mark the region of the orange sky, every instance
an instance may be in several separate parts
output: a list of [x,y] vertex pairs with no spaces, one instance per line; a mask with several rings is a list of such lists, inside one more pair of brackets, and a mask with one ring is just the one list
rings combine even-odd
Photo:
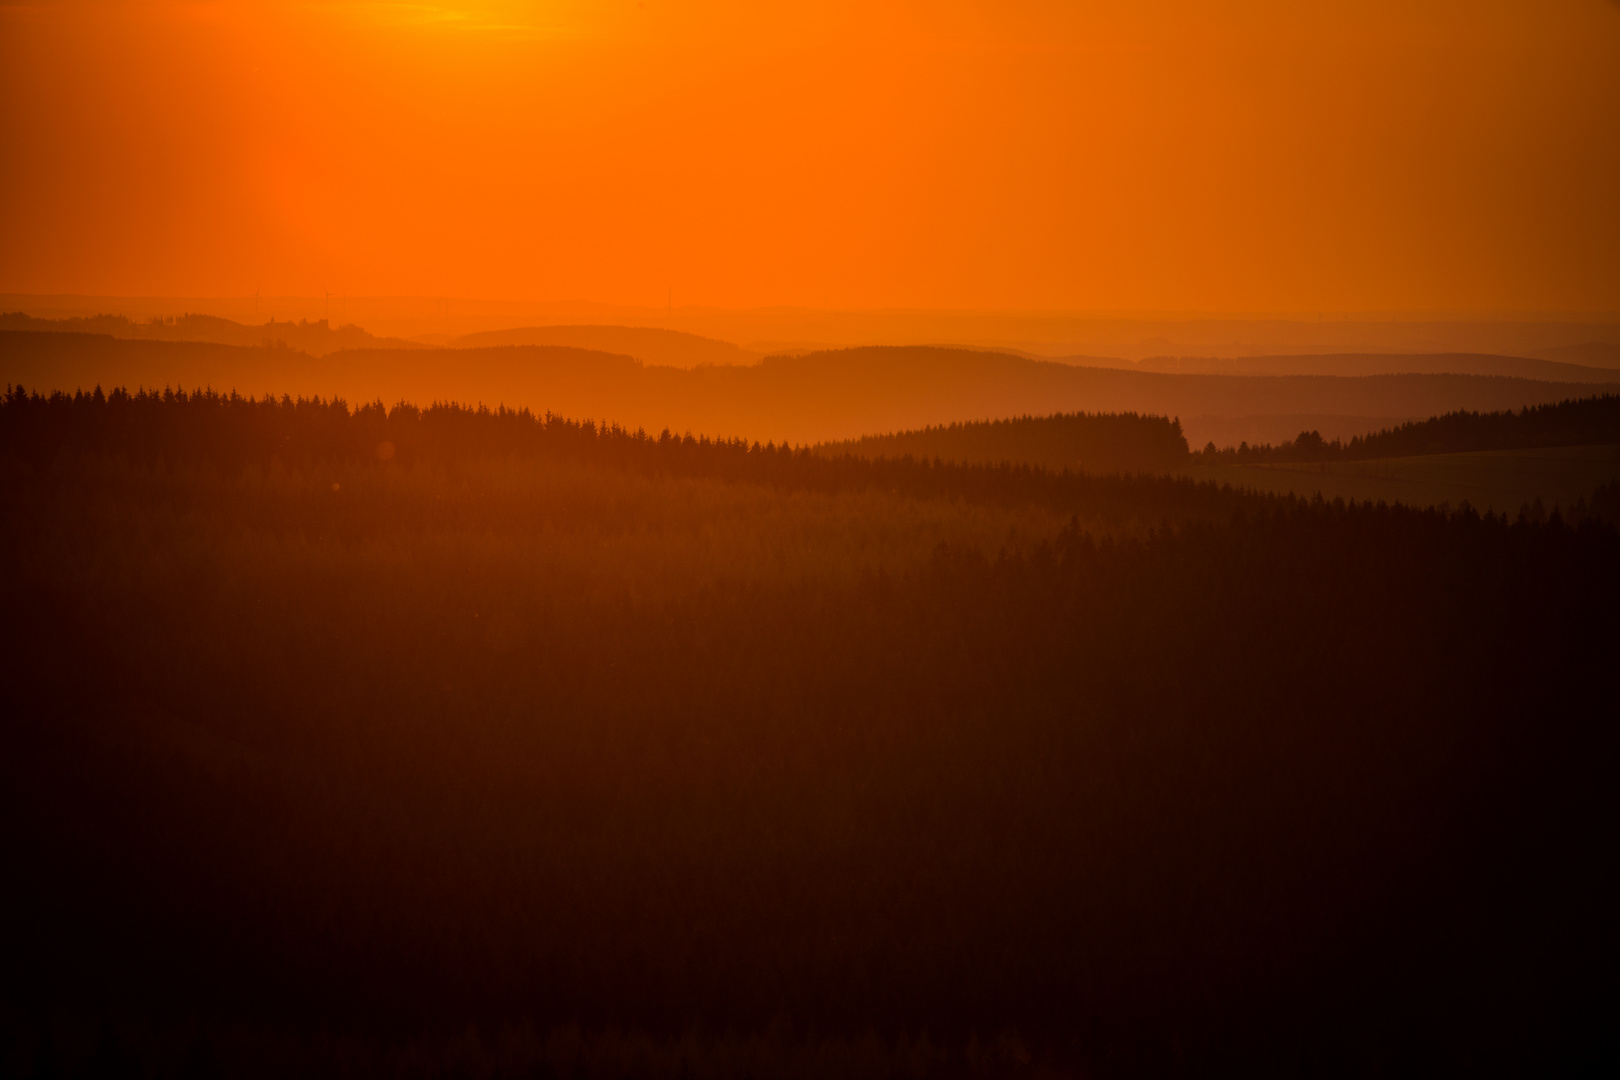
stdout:
[[7,143],[0,178],[0,292],[207,296],[265,293],[474,296],[662,305],[672,285],[676,304],[1166,311],[1468,310],[1617,311],[1620,299],[1620,5],[1609,0],[1289,0],[950,3],[504,0],[334,3],[14,3],[0,7],[0,113]]

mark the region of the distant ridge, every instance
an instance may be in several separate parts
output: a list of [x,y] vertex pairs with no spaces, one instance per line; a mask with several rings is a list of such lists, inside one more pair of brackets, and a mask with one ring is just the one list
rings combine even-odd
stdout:
[[603,325],[562,325],[529,327],[473,333],[452,339],[447,343],[454,348],[474,348],[504,346],[562,346],[629,355],[649,365],[683,368],[706,366],[744,366],[759,363],[764,353],[747,350],[732,343],[688,333],[658,328]]
[[[317,357],[287,349],[122,340],[103,335],[0,332],[0,381],[39,390],[179,386],[343,397],[354,405],[375,400],[501,404],[658,430],[814,443],[965,421],[1071,412],[1136,412],[1178,418],[1191,445],[1227,441],[1212,425],[1244,417],[1250,442],[1280,442],[1302,431],[1301,417],[1330,439],[1463,409],[1490,412],[1620,391],[1620,374],[1609,384],[1554,382],[1495,376],[1425,374],[1355,377],[1174,374],[1069,365],[995,353],[922,347],[872,347],[773,357],[753,366],[704,366],[692,369],[647,365],[628,355],[558,346],[439,349],[361,349]],[[1332,417],[1377,419],[1335,428]]]
[[346,349],[373,347],[422,348],[427,346],[395,338],[380,338],[353,324],[332,328],[327,320],[270,321],[262,325],[245,324],[210,315],[192,314],[136,320],[120,315],[102,315],[58,319],[36,318],[20,312],[0,314],[0,331],[12,331],[108,335],[118,339],[171,342],[198,342],[253,347],[268,346],[286,348],[319,356]]
[[1511,377],[1564,382],[1607,382],[1616,379],[1616,370],[1568,359],[1546,359],[1478,353],[1340,353],[1334,354],[1259,355],[1235,357],[1190,356],[1157,356],[1126,364],[1117,364],[1086,357],[1065,357],[1063,361],[1081,366],[1120,366],[1132,370],[1171,373],[1240,375],[1312,375],[1359,376],[1410,374],[1450,374]]
[[1572,345],[1551,347],[1537,350],[1536,355],[1552,361],[1620,370],[1620,342],[1593,341]]

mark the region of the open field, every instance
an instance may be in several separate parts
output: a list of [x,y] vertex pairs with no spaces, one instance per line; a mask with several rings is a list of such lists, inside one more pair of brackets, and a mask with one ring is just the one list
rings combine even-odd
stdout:
[[1580,498],[1589,498],[1597,487],[1620,477],[1620,444],[1431,455],[1352,462],[1197,466],[1186,471],[1188,476],[1266,492],[1362,501],[1401,502],[1412,506],[1459,505],[1466,500],[1477,509],[1511,513],[1539,496],[1549,508],[1556,503],[1567,507]]

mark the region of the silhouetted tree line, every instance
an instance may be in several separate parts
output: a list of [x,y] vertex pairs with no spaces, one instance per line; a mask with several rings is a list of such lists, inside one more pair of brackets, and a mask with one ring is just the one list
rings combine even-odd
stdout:
[[[954,1076],[1022,1075],[1041,1063],[1106,1075],[1600,1072],[1616,1053],[1604,984],[1613,969],[1614,686],[1620,539],[1610,527],[1381,506],[1221,497],[1220,512],[1127,540],[1071,528],[997,553],[942,546],[928,562],[847,580],[800,575],[658,579],[666,588],[613,590],[638,506],[700,462],[703,476],[746,478],[761,509],[803,491],[776,476],[907,478],[928,498],[1007,478],[1038,497],[1063,480],[1035,472],[853,462],[459,409],[392,411],[135,395],[104,403],[11,397],[0,414],[7,608],[0,662],[3,797],[6,1063],[41,1069],[80,1022],[104,1062],[201,1060],[221,1072],[313,1075],[788,1076],[797,1045],[878,1045],[826,1070]],[[505,438],[573,449],[588,484],[633,477],[610,499],[631,517],[606,524],[445,466],[444,446],[511,449]],[[167,458],[181,445],[223,462],[293,442],[366,454],[403,431],[392,460],[350,470],[353,501],[328,490],[328,471],[297,453],[237,475]],[[506,1058],[456,1048],[553,1028],[646,1033],[658,1056],[590,1055],[565,1039],[517,1038]],[[1186,486],[1132,478],[1090,489],[1177,515]],[[599,565],[592,579],[533,539],[584,530]],[[753,1032],[781,1053],[749,1058],[729,1050]],[[163,1023],[201,1034],[163,1057]]]
[[[227,470],[275,459],[287,465],[384,459],[398,465],[473,456],[563,458],[657,474],[699,476],[824,492],[872,488],[928,497],[956,497],[1016,504],[1037,501],[1063,509],[1157,520],[1225,516],[1238,504],[1256,504],[1266,497],[1170,477],[1127,479],[1007,461],[977,464],[915,456],[878,457],[827,454],[823,448],[662,432],[656,436],[604,422],[574,420],[523,410],[437,403],[423,410],[403,401],[389,409],[377,401],[351,410],[343,400],[254,398],[205,390],[54,392],[49,397],[12,386],[0,407],[0,447],[40,464],[62,453],[115,453],[136,461],[208,460]],[[1118,417],[1077,415],[1032,421],[1026,429],[1034,440],[1085,428],[1087,444],[1102,448],[1111,438],[1122,440],[1121,458],[1131,458],[1156,445],[1166,456],[1185,443],[1177,422],[1125,414]]]
[[1318,431],[1307,431],[1280,446],[1242,444],[1218,450],[1212,441],[1193,457],[1196,463],[1326,462],[1469,452],[1620,443],[1620,396],[1606,395],[1490,413],[1459,411],[1353,438],[1346,442],[1324,440]]
[[1015,462],[1041,466],[1053,471],[1122,472],[1169,472],[1187,465],[1190,452],[1178,418],[1121,413],[1061,413],[1040,417],[1027,416],[942,425],[884,435],[873,435],[815,447],[820,454],[851,454],[864,457],[903,457],[992,464]]

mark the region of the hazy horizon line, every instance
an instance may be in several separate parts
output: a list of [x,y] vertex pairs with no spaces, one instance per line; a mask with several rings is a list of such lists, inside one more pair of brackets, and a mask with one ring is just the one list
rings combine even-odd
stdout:
[[1136,322],[1181,321],[1285,321],[1289,322],[1356,321],[1438,322],[1523,321],[1600,322],[1620,320],[1620,307],[1608,310],[1552,309],[1434,309],[1412,308],[1376,309],[1192,309],[1018,308],[930,306],[842,306],[787,303],[733,306],[702,303],[674,305],[637,304],[580,298],[543,300],[465,295],[337,293],[209,294],[41,292],[0,292],[0,307],[16,301],[48,302],[55,301],[146,303],[293,303],[323,305],[330,299],[334,303],[462,304],[506,308],[502,311],[458,311],[453,314],[521,314],[511,309],[585,309],[641,315],[671,314],[796,312],[853,315],[912,315],[1005,318],[1049,318]]

